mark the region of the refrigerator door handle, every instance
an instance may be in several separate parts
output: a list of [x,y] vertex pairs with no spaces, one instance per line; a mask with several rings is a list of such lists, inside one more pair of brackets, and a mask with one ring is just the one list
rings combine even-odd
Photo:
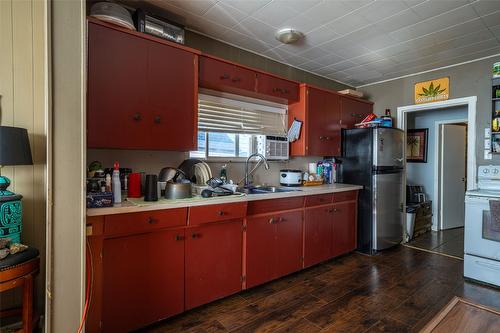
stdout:
[[394,158],[395,161],[402,162],[403,160],[403,158]]

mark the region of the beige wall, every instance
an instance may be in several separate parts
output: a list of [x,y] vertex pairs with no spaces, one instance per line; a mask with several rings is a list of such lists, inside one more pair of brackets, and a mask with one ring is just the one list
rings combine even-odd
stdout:
[[491,114],[492,110],[491,99],[491,83],[492,64],[496,62],[500,61],[500,56],[493,57],[458,66],[448,68],[382,83],[367,86],[357,89],[368,95],[369,99],[375,103],[374,108],[377,114],[382,115],[386,108],[390,108],[394,118],[397,114],[397,107],[414,104],[414,83],[447,76],[450,78],[450,99],[464,97],[477,96],[476,125],[476,156],[478,165],[500,164],[500,155],[494,155],[492,160],[484,160],[483,146],[484,142],[484,128],[491,126]]
[[[36,304],[39,312],[43,313],[45,284],[46,202],[46,146],[47,138],[46,77],[47,72],[45,52],[46,28],[46,1],[29,1],[1,0],[0,5],[0,91],[1,125],[13,126],[27,128],[29,135],[34,164],[33,166],[4,167],[1,172],[12,180],[10,190],[23,195],[23,221],[22,242],[39,249],[41,253],[41,269],[37,279],[35,290]],[[4,308],[20,302],[19,292],[1,294],[0,308]]]
[[49,286],[52,296],[49,307],[50,326],[47,332],[64,333],[77,331],[83,309],[84,295],[84,262],[85,226],[84,222],[85,210],[84,194],[85,134],[85,49],[85,3],[81,0],[59,0],[51,2],[51,33],[52,71],[52,118],[50,164],[52,180],[51,185],[52,196],[51,225],[51,255],[52,278]]

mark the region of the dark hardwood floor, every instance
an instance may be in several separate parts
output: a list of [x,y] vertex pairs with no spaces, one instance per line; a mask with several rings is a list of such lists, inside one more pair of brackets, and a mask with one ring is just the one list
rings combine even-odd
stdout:
[[419,330],[455,296],[494,308],[500,309],[500,290],[465,281],[462,276],[463,261],[401,246],[372,257],[356,253],[333,260],[196,309],[146,328],[143,332],[291,332],[415,332]]
[[463,259],[464,253],[464,227],[460,228],[457,228],[439,231],[430,231],[417,237],[407,244],[415,247],[436,252],[458,257]]

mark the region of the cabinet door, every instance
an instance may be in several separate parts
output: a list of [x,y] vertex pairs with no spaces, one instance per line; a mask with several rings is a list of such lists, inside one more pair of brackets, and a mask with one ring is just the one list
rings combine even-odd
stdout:
[[305,210],[304,233],[305,231],[304,260],[304,264],[306,267],[319,263],[332,257],[333,225],[333,221],[332,217],[333,213],[333,206],[321,206],[323,207],[310,208]]
[[149,116],[145,107],[147,102],[146,80],[148,64],[148,41],[112,29],[89,23],[88,28],[88,73],[87,142],[89,148],[141,148],[147,146],[150,136],[147,120]]
[[287,100],[289,102],[293,102],[298,101],[299,97],[299,84],[294,82],[282,79],[269,75],[258,73],[257,76],[257,92],[261,94]]
[[337,203],[333,205],[334,210],[333,217],[333,256],[341,255],[353,251],[356,247],[356,233],[357,227],[356,214],[357,206],[356,202],[346,202],[342,203]]
[[312,88],[308,88],[308,103],[307,108],[308,116],[307,135],[308,139],[307,146],[307,155],[318,156],[338,156],[340,153],[340,96],[326,91]]
[[275,263],[275,278],[283,276],[301,269],[303,265],[302,257],[303,251],[303,210],[285,213],[280,213],[275,219],[276,228]]
[[241,290],[242,260],[242,220],[235,220],[227,222],[189,228],[186,232],[186,309],[190,309],[217,299],[237,292]]
[[256,78],[255,72],[248,69],[236,66],[226,62],[202,56],[200,59],[200,79],[199,77],[200,86],[211,89],[227,92],[237,92],[242,90],[245,91],[255,92]]
[[151,130],[148,134],[151,138],[148,148],[181,151],[188,151],[196,148],[197,119],[197,83],[197,56],[189,52],[158,43],[150,42],[148,49],[148,66],[146,86],[147,96],[147,108],[151,115],[147,120]]
[[162,231],[126,237],[104,240],[103,255],[103,332],[127,332],[141,327],[145,325],[171,316],[182,312],[184,308],[184,229]]
[[340,102],[341,106],[341,120],[342,128],[354,128],[355,124],[360,122],[369,114],[373,112],[373,104],[364,102],[349,98],[342,97]]
[[248,288],[264,283],[271,280],[275,277],[275,242],[276,226],[273,215],[270,214],[256,217],[247,217],[246,246],[246,280]]

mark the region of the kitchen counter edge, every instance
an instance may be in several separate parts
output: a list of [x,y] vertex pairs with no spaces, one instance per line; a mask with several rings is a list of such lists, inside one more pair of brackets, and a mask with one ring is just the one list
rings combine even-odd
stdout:
[[137,205],[130,202],[126,202],[112,207],[100,208],[87,208],[87,216],[98,216],[140,212],[189,207],[240,202],[294,197],[314,195],[320,194],[351,191],[364,188],[358,185],[344,184],[336,183],[336,184],[305,187],[299,187],[300,191],[261,194],[257,194],[237,196],[231,196],[215,198],[207,198],[206,200],[192,201],[183,201],[179,200],[170,203],[163,201],[156,204],[148,203],[144,205]]

